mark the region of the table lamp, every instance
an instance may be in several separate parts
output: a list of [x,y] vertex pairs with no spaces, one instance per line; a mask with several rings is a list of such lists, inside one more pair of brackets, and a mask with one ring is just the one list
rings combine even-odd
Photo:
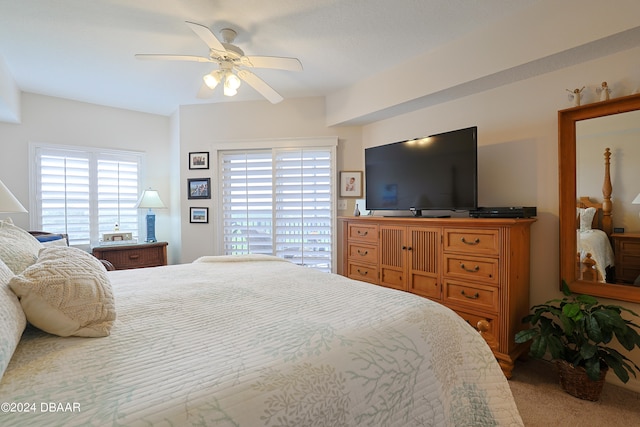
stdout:
[[155,215],[151,208],[162,209],[166,208],[159,196],[158,192],[149,188],[148,190],[144,190],[143,193],[137,202],[134,208],[148,208],[146,219],[147,236],[145,242],[156,242],[155,231]]
[[24,213],[28,212],[17,199],[9,190],[1,180],[0,183],[0,212],[7,213],[19,212]]
[[638,194],[631,203],[634,204],[640,204],[640,194]]

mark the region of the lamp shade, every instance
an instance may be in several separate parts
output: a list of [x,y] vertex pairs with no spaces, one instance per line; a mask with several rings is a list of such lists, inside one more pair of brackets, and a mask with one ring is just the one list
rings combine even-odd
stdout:
[[20,212],[24,213],[28,212],[17,199],[9,190],[1,180],[0,182],[0,212],[6,213],[15,212]]
[[137,202],[134,208],[164,209],[166,207],[162,201],[159,196],[158,191],[150,189],[142,191],[143,193]]
[[632,204],[640,204],[640,194],[638,194],[634,199],[632,202]]

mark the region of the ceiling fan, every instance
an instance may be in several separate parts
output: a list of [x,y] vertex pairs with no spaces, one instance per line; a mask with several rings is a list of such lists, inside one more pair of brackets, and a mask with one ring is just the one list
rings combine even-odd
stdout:
[[225,28],[220,31],[223,42],[218,39],[208,27],[186,20],[186,24],[209,46],[209,56],[176,55],[166,54],[136,54],[135,57],[139,59],[184,61],[206,62],[217,63],[219,67],[202,77],[204,82],[197,96],[203,99],[212,96],[214,90],[219,83],[223,83],[224,92],[225,96],[234,96],[243,80],[273,104],[283,101],[283,97],[259,77],[246,68],[262,68],[292,71],[302,71],[302,64],[297,58],[262,56],[245,56],[244,51],[232,43],[237,35],[237,32],[229,28]]

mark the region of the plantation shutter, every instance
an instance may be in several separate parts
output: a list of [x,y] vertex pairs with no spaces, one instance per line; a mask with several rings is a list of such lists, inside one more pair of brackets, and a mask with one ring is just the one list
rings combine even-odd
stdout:
[[272,202],[272,156],[271,151],[254,151],[252,152],[230,152],[224,154],[221,161],[223,250],[225,254],[231,255],[252,253],[273,255],[272,231],[273,227],[272,216],[273,207]]
[[224,254],[242,254],[253,253],[273,255],[288,259],[298,264],[330,272],[332,267],[333,223],[332,181],[333,171],[332,148],[286,149],[235,151],[220,152],[220,184],[222,248]]
[[139,197],[138,190],[139,171],[137,162],[123,161],[115,159],[97,159],[98,221],[99,235],[113,231],[115,225],[117,223],[121,232],[137,231],[138,223],[138,210],[134,208]]
[[142,155],[138,153],[118,152],[109,152],[98,150],[78,150],[46,145],[34,146],[36,195],[35,223],[37,228],[48,232],[69,234],[69,244],[85,246],[97,244],[103,233],[113,232],[116,223],[120,231],[131,232],[135,238],[138,234],[139,211],[134,207],[139,195],[139,185]]
[[61,152],[57,154],[42,154],[39,158],[39,187],[37,196],[40,207],[41,229],[52,233],[68,233],[70,242],[78,244],[90,244],[90,160],[88,155],[81,153],[67,153]]
[[288,259],[298,264],[312,267],[325,271],[331,271],[332,229],[331,176],[331,152],[327,150],[278,150],[275,155],[275,234],[276,246],[275,255]]

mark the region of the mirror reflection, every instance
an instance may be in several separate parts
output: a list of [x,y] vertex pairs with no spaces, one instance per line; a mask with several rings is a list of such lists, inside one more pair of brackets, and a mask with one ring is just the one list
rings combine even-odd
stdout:
[[560,278],[567,283],[574,292],[624,301],[640,303],[640,203],[640,170],[635,166],[640,157],[640,93],[558,111],[559,138],[560,250]]
[[632,203],[640,192],[640,172],[635,161],[640,159],[640,110],[579,121],[576,125],[576,143],[577,239],[577,256],[576,275],[582,280],[640,286],[640,206]]

